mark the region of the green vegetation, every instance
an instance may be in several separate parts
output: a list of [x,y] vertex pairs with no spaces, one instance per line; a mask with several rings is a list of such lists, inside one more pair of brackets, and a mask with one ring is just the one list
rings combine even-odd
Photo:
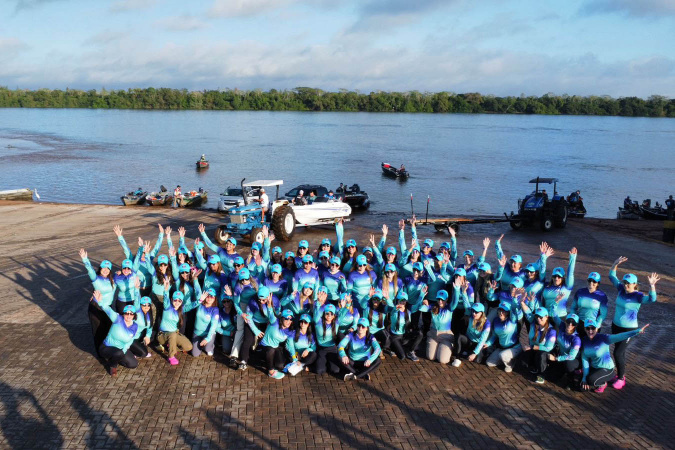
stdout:
[[273,90],[267,91],[215,90],[193,91],[163,88],[89,91],[73,90],[11,90],[0,87],[0,107],[51,108],[141,109],[182,110],[257,110],[397,112],[453,113],[543,114],[556,115],[596,115],[658,117],[675,117],[675,100],[660,96],[652,96],[646,100],[636,97],[614,98],[593,96],[589,97],[547,94],[540,97],[506,97],[486,96],[476,93],[457,94],[446,92],[435,93],[405,92],[373,92],[366,94],[352,91],[326,92],[318,89],[303,87],[281,91]]

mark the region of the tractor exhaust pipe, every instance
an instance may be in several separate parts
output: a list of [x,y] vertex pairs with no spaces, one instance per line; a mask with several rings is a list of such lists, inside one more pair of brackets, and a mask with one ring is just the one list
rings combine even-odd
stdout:
[[246,191],[243,185],[245,180],[245,178],[244,177],[241,181],[240,186],[241,184],[242,193],[244,201],[244,204],[248,206],[249,202]]

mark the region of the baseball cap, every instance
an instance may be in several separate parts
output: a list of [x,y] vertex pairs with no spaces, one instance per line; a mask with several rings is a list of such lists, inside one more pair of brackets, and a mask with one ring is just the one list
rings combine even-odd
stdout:
[[308,246],[308,241],[305,240],[301,240],[298,245],[298,248],[303,248],[308,249],[309,245]]
[[592,327],[597,328],[596,321],[593,319],[586,319],[584,322],[584,327]]
[[466,277],[466,272],[464,268],[457,268],[454,273],[455,276],[462,276]]
[[358,255],[356,259],[357,266],[358,265],[363,265],[367,264],[367,260],[365,256],[363,255]]
[[634,284],[638,282],[637,276],[634,274],[630,273],[625,275],[624,274],[623,281],[632,284]]
[[142,296],[139,302],[141,305],[147,304],[151,304],[151,300],[150,297],[144,296],[143,298]]
[[370,252],[370,253],[374,253],[372,248],[370,246],[366,246],[365,248],[364,246],[362,253],[363,251],[363,254]]
[[364,317],[365,318],[360,318],[357,323],[359,325],[368,328],[370,324],[368,319]]
[[423,245],[431,247],[435,246],[434,245],[434,241],[431,239],[425,239],[423,243]]
[[517,288],[522,288],[524,285],[524,283],[522,279],[517,277],[511,280],[510,284]]
[[295,257],[295,253],[292,251],[287,251],[284,256],[284,258],[293,258]]
[[478,265],[478,269],[486,272],[490,272],[491,271],[491,267],[489,263],[483,262]]
[[133,262],[129,259],[125,259],[122,263],[122,269],[127,268],[131,269],[133,266]]
[[238,279],[241,280],[246,280],[250,278],[250,271],[246,268],[242,268],[238,273]]
[[277,246],[276,246],[272,249],[272,253],[282,253],[282,251],[281,247]]
[[485,308],[483,304],[481,303],[474,303],[473,305],[472,303],[471,309],[476,312],[484,312]]
[[319,254],[319,259],[324,258],[328,259],[330,256],[328,252],[326,251],[321,251]]
[[575,323],[579,323],[579,319],[578,315],[572,313],[567,315],[566,320],[574,320]]
[[517,255],[513,255],[510,259],[510,261],[518,263],[522,263],[522,257],[520,255],[516,254]]
[[175,291],[172,296],[172,299],[176,300],[177,299],[182,301],[184,300],[184,296],[182,292],[178,291]]
[[339,257],[336,256],[332,258],[331,257],[330,262],[331,264],[335,264],[340,265],[341,261]]
[[282,273],[282,268],[280,264],[273,264],[271,268],[271,273]]
[[169,259],[167,255],[163,254],[158,257],[158,264],[167,264],[169,263]]
[[314,290],[314,286],[313,284],[309,282],[305,282],[302,287],[303,291],[305,289],[310,289]]
[[511,310],[511,304],[507,301],[503,301],[501,302],[500,303],[498,309],[502,309],[503,311],[510,312]]
[[346,243],[345,247],[357,247],[356,242],[354,239],[349,239]]
[[535,315],[541,317],[548,317],[549,315],[547,309],[542,307],[540,307],[535,310]]
[[134,306],[132,305],[128,305],[123,308],[123,313],[131,312],[134,313],[136,312]]
[[595,272],[591,272],[588,276],[588,280],[591,280],[595,281],[599,283],[601,279],[601,277],[599,273]]
[[211,255],[208,260],[209,264],[216,264],[221,262],[220,257],[217,255]]
[[471,250],[467,250],[464,252],[464,256],[472,256],[472,257],[474,256],[474,252]]
[[381,289],[376,289],[373,295],[374,298],[377,298],[382,299],[383,295],[383,293]]
[[385,272],[396,272],[396,268],[394,264],[389,263],[385,265]]
[[331,304],[327,304],[324,310],[324,314],[328,312],[335,314],[336,310],[335,306]]
[[302,321],[309,323],[311,323],[311,319],[309,314],[304,313],[304,314],[301,315],[299,320]]
[[258,297],[261,298],[265,298],[269,296],[270,295],[270,291],[268,287],[264,286],[260,286],[258,290]]
[[[103,260],[100,265],[101,269],[102,268],[112,269],[112,265],[111,261],[107,260]],[[167,261],[168,263],[168,258]]]
[[304,256],[303,256],[302,260],[303,264],[305,262],[313,262],[313,259],[311,255],[306,255]]
[[244,260],[243,257],[239,256],[236,256],[234,260],[234,264],[238,265],[242,265],[244,264]]
[[327,238],[325,238],[321,241],[321,245],[331,245],[331,240]]
[[413,270],[422,271],[423,271],[423,264],[420,262],[414,262],[412,266]]
[[229,237],[226,242],[229,242],[235,246],[237,245],[237,242],[235,238],[233,237]]
[[448,297],[448,292],[445,290],[439,290],[436,295],[436,299],[438,300],[439,299],[446,301],[447,301]]
[[561,277],[561,278],[565,276],[565,272],[563,268],[561,267],[556,267],[552,272],[552,276],[557,276]]
[[261,247],[261,244],[258,242],[254,242],[251,246],[251,250],[255,250],[260,251]]
[[391,246],[389,247],[388,247],[386,252],[387,254],[391,254],[396,255],[397,253],[397,251],[395,247]]
[[537,270],[536,266],[535,265],[530,263],[526,266],[525,270],[529,272],[536,272]]
[[285,318],[293,318],[293,314],[291,310],[289,309],[285,309],[282,313],[282,317]]
[[183,273],[190,272],[190,266],[186,263],[184,263],[179,266],[179,273]]

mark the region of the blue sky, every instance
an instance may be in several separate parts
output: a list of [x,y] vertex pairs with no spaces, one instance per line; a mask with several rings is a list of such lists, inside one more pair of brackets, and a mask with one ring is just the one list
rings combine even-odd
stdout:
[[194,89],[291,89],[299,85],[329,90],[478,92],[498,95],[542,95],[546,93],[648,97],[653,94],[675,97],[675,0],[511,0],[203,0],[4,0],[0,9],[0,86],[27,88],[115,89],[152,86]]

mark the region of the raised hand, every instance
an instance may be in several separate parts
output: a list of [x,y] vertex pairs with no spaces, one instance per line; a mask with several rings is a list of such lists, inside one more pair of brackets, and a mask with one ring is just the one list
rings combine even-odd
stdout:
[[326,302],[327,298],[327,293],[322,291],[317,294],[317,298],[318,302],[322,305]]
[[450,233],[451,238],[455,238],[456,236],[456,231],[450,225],[448,228],[449,235]]
[[200,233],[204,233],[205,231],[205,227],[203,223],[200,223],[198,226],[198,230]]
[[385,224],[383,224],[382,227],[382,232],[383,236],[387,236],[388,232],[388,226]]
[[495,289],[496,291],[498,284],[497,286],[497,281],[493,280],[492,280],[490,282],[490,289],[494,291]]
[[487,249],[489,246],[491,241],[489,237],[487,237],[483,239],[483,245],[484,249]]
[[415,215],[413,215],[411,220],[410,222],[412,227],[415,227],[417,222],[417,220]]
[[656,284],[660,279],[660,278],[657,273],[652,273],[651,276],[648,277],[648,281],[651,286],[654,287]]
[[273,232],[269,234],[269,241],[270,243],[274,241],[275,240],[275,236]]
[[504,234],[501,234],[499,238],[498,237],[497,242],[501,243],[502,240],[504,236]]
[[370,242],[372,247],[375,247],[376,243],[375,245],[375,238],[374,234],[371,234],[370,237],[369,243]]
[[184,238],[185,236],[185,228],[182,226],[178,228],[179,237]]
[[225,287],[223,289],[225,295],[228,296],[232,296],[232,290],[229,284],[227,285],[225,285]]
[[167,237],[169,237],[172,231],[171,227],[169,226],[168,225],[165,229],[165,234],[166,232]]
[[113,228],[113,230],[118,238],[122,236],[122,232],[123,232],[122,228],[118,225],[115,225]]
[[647,328],[651,325],[649,324],[647,324],[641,328],[640,329],[639,333],[642,334],[645,332],[646,328]]
[[84,248],[82,248],[79,250],[79,254],[82,259],[83,259],[87,258],[87,254],[88,255]]
[[469,284],[468,280],[464,280],[464,282],[462,284],[462,292],[465,293],[467,292],[469,285]]
[[158,223],[158,228],[160,233],[164,233],[164,229],[161,224]]
[[623,263],[627,261],[629,259],[626,257],[621,256],[615,260],[612,266],[615,267],[616,267]]
[[406,220],[402,219],[398,221],[399,228],[400,230],[404,230],[405,228],[405,221]]
[[578,248],[574,247],[569,251],[570,255],[576,255],[577,253],[577,249]]
[[197,246],[201,241],[199,237],[195,239],[194,242],[195,246]]
[[453,283],[453,287],[456,289],[460,289],[462,285],[462,283],[460,279],[458,278],[456,278]]
[[170,289],[170,282],[168,278],[168,277],[164,279],[164,281],[163,286],[165,291],[169,291]]
[[262,233],[264,238],[269,238],[269,230],[267,226],[266,225],[262,227]]
[[422,303],[423,303],[424,306],[429,306],[429,301],[426,299],[424,299]]
[[138,243],[139,247],[141,247],[145,244],[143,244],[143,240],[139,235],[138,239]]
[[206,299],[208,295],[206,291],[203,291],[201,295],[200,296],[199,301],[203,303]]
[[411,252],[413,248],[417,247],[418,243],[418,240],[416,239],[412,239],[411,244]]
[[98,303],[100,303],[102,298],[102,295],[100,291],[96,290],[95,289],[92,295],[92,299]]

